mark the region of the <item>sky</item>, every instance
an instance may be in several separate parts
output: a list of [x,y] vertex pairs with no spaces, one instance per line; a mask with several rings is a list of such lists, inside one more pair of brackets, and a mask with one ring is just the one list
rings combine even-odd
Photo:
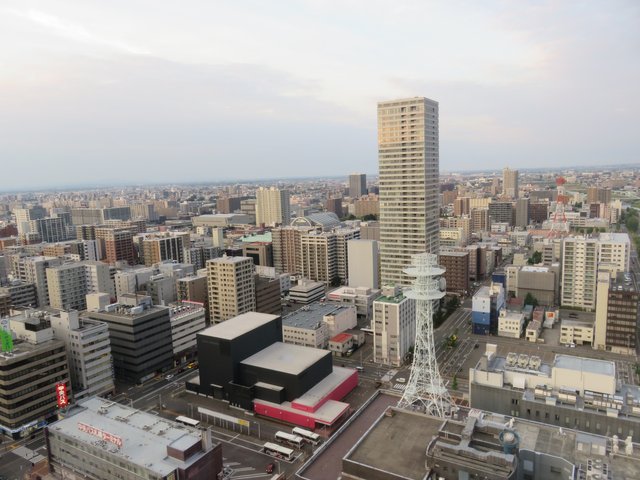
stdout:
[[446,172],[477,169],[640,163],[640,3],[636,0],[555,1],[303,0],[292,1],[152,0],[0,0],[0,189],[83,184],[176,182],[337,175],[355,172],[377,173],[376,102],[423,95],[440,103],[440,170]]

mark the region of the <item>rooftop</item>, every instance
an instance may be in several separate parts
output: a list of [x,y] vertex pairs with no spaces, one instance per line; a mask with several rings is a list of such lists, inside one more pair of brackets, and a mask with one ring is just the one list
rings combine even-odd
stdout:
[[555,358],[554,367],[572,370],[579,372],[586,372],[603,375],[611,376],[615,376],[615,363],[611,361],[600,360],[588,358],[557,354]]
[[[198,429],[185,426],[130,407],[96,397],[93,397],[79,402],[66,417],[50,425],[49,430],[101,448],[113,455],[117,456],[144,467],[163,477],[168,475],[180,467],[191,464],[200,459],[204,452],[196,454],[184,462],[167,456],[167,445],[183,450],[201,441],[201,435]],[[101,436],[96,435],[96,431],[90,433],[87,428],[80,429],[81,424],[97,430]],[[105,439],[105,433],[112,435]],[[117,445],[121,440],[121,446]]]
[[254,312],[247,312],[207,328],[197,334],[229,340],[236,338],[249,332],[278,318],[276,315]]
[[293,375],[298,375],[324,357],[332,355],[329,351],[279,342],[277,342],[242,361],[241,364],[277,371]]
[[343,305],[338,305],[331,303],[314,302],[286,315],[282,320],[283,326],[295,327],[313,329],[319,328],[318,323],[320,323],[324,316],[337,314],[350,308],[353,309],[353,306]]

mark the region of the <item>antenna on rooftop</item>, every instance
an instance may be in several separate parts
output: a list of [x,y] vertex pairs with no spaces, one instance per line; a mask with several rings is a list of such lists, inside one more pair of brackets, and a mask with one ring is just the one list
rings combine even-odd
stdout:
[[412,289],[405,292],[406,297],[416,300],[416,333],[413,362],[409,379],[401,399],[398,403],[398,407],[409,410],[421,410],[428,414],[444,418],[451,413],[454,404],[442,380],[438,367],[433,332],[433,313],[434,301],[443,298],[445,294],[441,289],[443,278],[439,278],[446,270],[437,264],[437,255],[425,252],[412,256],[412,263],[410,267],[404,270],[406,274],[415,278]]

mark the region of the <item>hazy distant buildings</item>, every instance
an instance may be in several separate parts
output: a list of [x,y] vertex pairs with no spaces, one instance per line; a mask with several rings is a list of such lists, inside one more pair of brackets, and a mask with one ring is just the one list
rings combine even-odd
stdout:
[[380,258],[382,283],[409,284],[410,280],[403,271],[411,262],[412,255],[424,252],[438,253],[439,183],[439,142],[438,103],[429,99],[416,97],[416,98],[379,102],[378,109],[379,189],[380,193]]
[[352,199],[356,199],[364,195],[366,195],[367,191],[366,182],[366,174],[357,173],[353,173],[349,175],[349,195]]
[[273,226],[280,225],[288,225],[291,217],[290,206],[290,196],[288,190],[281,190],[274,187],[268,188],[260,187],[256,192],[256,224]]

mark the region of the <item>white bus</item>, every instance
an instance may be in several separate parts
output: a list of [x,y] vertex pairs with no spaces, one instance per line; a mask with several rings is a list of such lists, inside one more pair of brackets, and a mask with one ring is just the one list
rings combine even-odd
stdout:
[[272,443],[268,442],[264,444],[263,449],[264,453],[280,459],[289,460],[293,459],[294,450]]
[[287,433],[282,431],[278,431],[275,435],[275,440],[281,443],[284,443],[288,445],[293,446],[297,448],[301,448],[305,440],[300,436]]
[[321,440],[320,435],[310,431],[303,429],[299,427],[294,427],[292,430],[292,434],[297,435],[301,437],[306,441],[314,445],[318,445]]
[[175,418],[175,421],[182,424],[194,427],[198,427],[200,423],[200,421],[192,419],[188,417],[184,416],[179,416]]

